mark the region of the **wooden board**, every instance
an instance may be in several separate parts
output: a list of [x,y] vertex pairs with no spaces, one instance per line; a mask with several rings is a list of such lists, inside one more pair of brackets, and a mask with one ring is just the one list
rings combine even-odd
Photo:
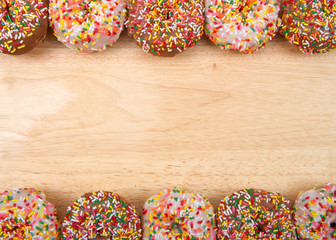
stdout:
[[71,51],[56,40],[51,34],[39,48],[24,56],[0,55],[0,190],[24,186],[36,187],[45,191],[48,197],[58,208],[60,217],[64,216],[66,207],[83,193],[103,189],[117,192],[136,205],[138,211],[148,196],[166,187],[180,185],[193,192],[205,194],[216,208],[221,198],[236,190],[252,187],[278,191],[292,201],[298,192],[326,182],[336,182],[336,52],[312,56],[303,55],[280,36],[254,55],[245,55],[229,51],[222,51],[205,38],[195,47],[173,58],[159,58],[143,52],[124,32],[117,44],[103,53],[83,54]]

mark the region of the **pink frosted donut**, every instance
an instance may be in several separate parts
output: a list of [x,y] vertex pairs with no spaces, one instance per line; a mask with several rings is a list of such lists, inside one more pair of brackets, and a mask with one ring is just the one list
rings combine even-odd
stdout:
[[11,239],[16,240],[38,240],[42,239],[51,240],[58,239],[60,231],[60,226],[56,214],[57,216],[56,210],[52,204],[46,201],[46,195],[38,189],[28,188],[6,191],[0,194],[0,240],[7,240]]
[[330,183],[323,186],[315,187],[315,188],[305,192],[301,192],[298,196],[295,202],[294,209],[294,219],[296,226],[297,231],[299,236],[303,239],[321,239],[325,240],[330,239],[336,239],[336,185],[330,184]]
[[205,33],[209,38],[210,40],[223,49],[232,49],[244,53],[252,53],[262,47],[276,35],[280,22],[278,15],[280,8],[277,0],[205,0],[206,21],[205,22]]
[[216,226],[214,209],[207,199],[203,196],[186,192],[180,188],[175,188],[171,189],[166,189],[154,195],[147,200],[143,208],[143,240],[167,240],[172,239],[195,240],[216,240]]
[[68,47],[83,52],[98,51],[102,51],[116,42],[124,26],[126,11],[126,4],[124,0],[97,0],[93,1],[81,0],[50,0],[49,13],[49,18],[51,26],[54,30],[54,34],[58,39],[60,41]]

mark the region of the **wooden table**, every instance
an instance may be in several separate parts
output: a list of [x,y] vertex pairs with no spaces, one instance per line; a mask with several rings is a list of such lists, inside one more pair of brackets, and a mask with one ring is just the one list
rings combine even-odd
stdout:
[[66,207],[83,193],[103,189],[117,192],[136,205],[138,211],[149,196],[166,187],[180,185],[192,192],[205,194],[216,207],[221,199],[236,190],[252,187],[278,191],[291,200],[295,198],[298,192],[326,182],[336,182],[336,52],[311,56],[304,55],[281,36],[268,44],[266,48],[252,55],[245,55],[229,51],[222,51],[205,38],[195,47],[173,58],[158,58],[144,52],[124,33],[114,47],[102,53],[83,54],[72,51],[62,45],[50,34],[42,45],[31,53],[20,56],[0,55],[0,189],[27,186],[40,188],[46,192],[49,200],[57,206],[60,218],[64,216]]

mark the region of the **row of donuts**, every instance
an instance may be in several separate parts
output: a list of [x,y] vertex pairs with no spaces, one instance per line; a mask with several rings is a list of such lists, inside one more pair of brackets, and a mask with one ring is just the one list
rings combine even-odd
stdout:
[[41,190],[30,188],[25,188],[6,191],[0,194],[0,239],[23,239],[28,240],[49,239],[79,240],[94,239],[101,237],[108,239],[134,239],[155,240],[175,239],[196,240],[237,239],[263,239],[267,240],[276,239],[336,239],[336,185],[330,183],[299,193],[292,208],[290,202],[277,193],[256,189],[244,189],[236,192],[224,198],[220,203],[216,215],[213,207],[204,195],[188,193],[180,187],[164,190],[150,197],[143,206],[142,221],[138,216],[134,206],[116,193],[104,191],[99,191],[85,194],[78,199],[68,208],[61,225],[57,219],[57,213],[54,205],[47,201],[45,194]]
[[114,44],[125,26],[127,27],[129,36],[133,37],[141,48],[145,51],[158,56],[173,56],[195,45],[204,33],[210,40],[223,49],[232,49],[244,53],[252,53],[265,46],[267,42],[273,39],[278,30],[294,45],[304,53],[323,53],[333,50],[336,46],[336,5],[335,0],[284,0],[281,4],[274,0],[129,0],[51,0],[48,8],[48,0],[0,0],[0,53],[21,54],[27,52],[37,46],[45,38],[49,24],[52,28],[57,39],[68,47],[82,52],[101,51]]

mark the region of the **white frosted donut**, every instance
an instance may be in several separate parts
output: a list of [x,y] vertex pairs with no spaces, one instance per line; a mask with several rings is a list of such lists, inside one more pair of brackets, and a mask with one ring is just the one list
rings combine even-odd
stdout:
[[323,186],[317,187],[311,190],[305,192],[301,192],[298,196],[295,202],[294,209],[294,219],[296,226],[297,231],[299,236],[303,239],[336,239],[336,185],[330,184],[330,183]]
[[95,51],[101,51],[114,44],[117,40],[124,26],[126,11],[126,4],[124,0],[95,0],[91,1],[83,0],[50,0],[49,17],[51,27],[54,29],[54,33],[57,38],[68,47],[82,52]]
[[237,50],[244,53],[252,53],[262,47],[276,35],[280,22],[278,15],[280,8],[276,0],[205,0],[205,9],[206,21],[205,32],[211,41],[223,49],[230,49]]
[[15,190],[7,191],[0,194],[0,239],[13,239],[36,240],[44,239],[49,240],[59,239],[58,238],[60,231],[60,226],[56,214],[56,210],[53,205],[46,201],[46,197],[44,193],[38,189],[28,188]]
[[180,188],[173,188],[164,190],[154,195],[145,202],[143,209],[143,239],[148,240],[188,239],[201,240],[216,240],[216,230],[215,215],[213,207],[205,197],[200,195],[188,193]]

